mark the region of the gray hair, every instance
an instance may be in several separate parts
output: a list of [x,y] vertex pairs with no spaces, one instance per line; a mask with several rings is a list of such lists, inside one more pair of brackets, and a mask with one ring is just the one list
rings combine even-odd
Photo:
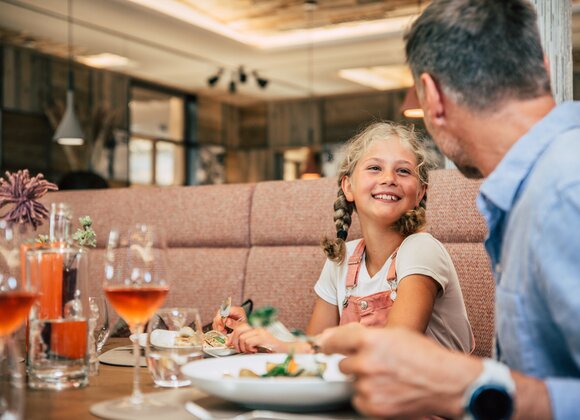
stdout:
[[405,36],[407,61],[417,82],[422,73],[429,73],[447,94],[459,104],[480,111],[487,110],[504,99],[531,99],[551,93],[548,73],[544,65],[544,56],[536,20],[537,15],[534,6],[526,0],[434,0],[416,20]]

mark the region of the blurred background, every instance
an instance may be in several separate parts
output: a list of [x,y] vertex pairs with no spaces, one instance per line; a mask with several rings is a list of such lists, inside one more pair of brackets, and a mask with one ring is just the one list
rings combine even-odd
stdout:
[[[185,185],[251,182],[278,179],[294,179],[334,175],[341,156],[340,146],[361,128],[376,119],[410,123],[423,132],[421,115],[412,112],[417,106],[410,73],[405,63],[403,33],[428,2],[407,0],[0,0],[0,165],[2,171],[27,168],[71,189],[80,186],[110,186]],[[572,22],[574,61],[574,98],[580,98],[580,0],[572,0]],[[424,140],[435,149],[427,135]]]

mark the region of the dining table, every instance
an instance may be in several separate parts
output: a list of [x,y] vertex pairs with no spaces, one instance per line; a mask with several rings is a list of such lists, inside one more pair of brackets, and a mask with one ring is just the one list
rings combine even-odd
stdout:
[[[99,417],[91,413],[91,407],[103,402],[128,396],[131,391],[133,376],[133,368],[129,366],[116,366],[100,363],[98,374],[91,376],[89,385],[83,388],[56,391],[52,390],[39,390],[25,389],[25,408],[23,418],[29,420],[74,419],[94,419]],[[222,419],[231,418],[251,410],[219,398],[208,395],[192,386],[175,389],[161,388],[156,386],[148,369],[143,366],[140,370],[141,389],[144,394],[148,394],[152,398],[159,398],[165,401],[170,401],[181,407],[173,411],[169,410],[162,418],[173,419],[196,419],[194,415],[187,412],[184,407],[187,401],[192,401],[215,414],[215,419]],[[326,418],[335,419],[356,419],[361,418],[352,408],[347,406],[336,411],[316,413],[304,413],[304,419]],[[102,352],[130,344],[129,338],[110,338]],[[146,412],[138,420],[145,420],[149,417]]]

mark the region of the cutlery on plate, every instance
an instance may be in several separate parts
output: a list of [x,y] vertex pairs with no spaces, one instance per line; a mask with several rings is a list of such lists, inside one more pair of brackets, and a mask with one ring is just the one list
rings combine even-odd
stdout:
[[280,340],[285,341],[302,341],[307,343],[311,346],[314,353],[320,353],[320,347],[317,342],[317,336],[309,336],[298,330],[294,330],[292,333],[281,321],[276,320],[265,328],[273,335]]
[[221,305],[219,311],[222,320],[224,320],[229,316],[232,302],[232,299],[230,295],[229,297],[224,300]]
[[226,319],[229,317],[232,301],[231,295],[224,300],[220,306],[219,311],[220,316],[222,319],[226,332],[228,333],[232,332],[232,329],[226,325],[225,326]]

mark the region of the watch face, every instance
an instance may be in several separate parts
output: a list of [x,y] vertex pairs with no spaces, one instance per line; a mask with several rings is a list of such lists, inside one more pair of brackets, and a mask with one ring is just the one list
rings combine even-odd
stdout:
[[478,420],[495,420],[508,419],[511,417],[513,410],[513,401],[510,395],[503,387],[495,385],[488,385],[478,388],[473,394],[470,405],[470,411],[473,417]]

